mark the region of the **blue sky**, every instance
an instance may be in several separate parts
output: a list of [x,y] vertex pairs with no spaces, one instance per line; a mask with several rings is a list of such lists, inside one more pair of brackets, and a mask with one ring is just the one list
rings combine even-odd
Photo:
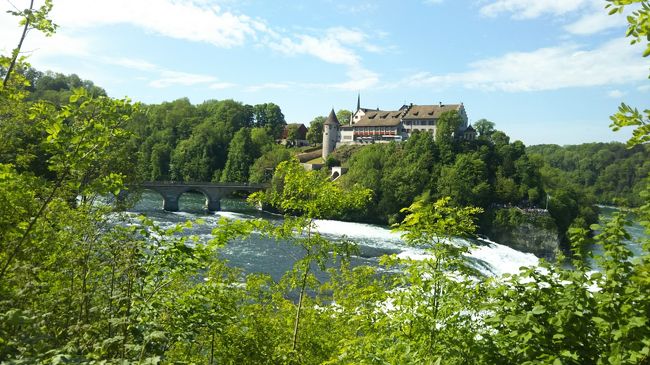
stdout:
[[[642,50],[623,37],[627,25],[624,15],[607,16],[604,0],[431,0],[377,1],[355,0],[273,1],[195,0],[54,0],[53,19],[60,27],[54,36],[48,39],[32,31],[23,48],[30,56],[29,60],[37,69],[76,74],[105,88],[110,95],[154,104],[187,96],[194,104],[209,99],[233,99],[250,104],[269,102],[279,104],[288,122],[309,123],[316,115],[326,115],[330,109],[354,109],[358,92],[364,107],[392,110],[406,104],[464,103],[471,123],[483,117],[494,122],[497,128],[529,145],[544,143],[569,144],[598,141],[625,141],[631,132],[610,132],[609,117],[622,101],[642,109],[650,94],[649,61],[641,57]],[[6,55],[17,42],[20,30],[15,19],[3,12],[0,16],[0,51]],[[28,0],[3,1],[0,10],[27,6]]]

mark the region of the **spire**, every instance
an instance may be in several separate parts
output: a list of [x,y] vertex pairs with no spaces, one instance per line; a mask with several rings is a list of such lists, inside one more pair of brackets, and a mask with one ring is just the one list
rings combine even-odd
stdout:
[[357,107],[356,111],[360,110],[361,109],[360,106],[360,91],[358,94]]
[[340,124],[337,118],[333,108],[332,109],[324,124],[325,125],[334,125],[339,126]]

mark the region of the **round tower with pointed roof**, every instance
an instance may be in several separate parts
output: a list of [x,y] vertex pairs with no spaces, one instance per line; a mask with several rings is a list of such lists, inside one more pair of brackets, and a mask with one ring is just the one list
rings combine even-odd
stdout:
[[322,157],[324,161],[326,160],[329,155],[334,149],[338,140],[339,130],[340,124],[333,109],[332,109],[327,119],[324,123],[323,128]]

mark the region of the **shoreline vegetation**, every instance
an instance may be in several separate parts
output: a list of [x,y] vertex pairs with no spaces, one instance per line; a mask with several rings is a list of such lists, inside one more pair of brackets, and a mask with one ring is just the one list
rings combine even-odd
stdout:
[[[435,136],[419,133],[401,144],[374,144],[349,154],[347,175],[334,183],[321,173],[303,169],[288,149],[274,142],[285,120],[278,106],[270,103],[249,106],[228,99],[192,106],[186,98],[152,107],[106,96],[91,83],[64,76],[63,94],[38,92],[39,83],[61,77],[33,72],[20,53],[28,31],[54,32],[57,26],[48,18],[53,2],[45,0],[44,5],[11,12],[24,28],[12,55],[0,58],[0,117],[0,325],[0,362],[10,364],[157,364],[161,363],[350,364],[650,364],[650,238],[639,238],[639,255],[627,248],[629,215],[621,210],[598,226],[594,192],[618,182],[619,166],[605,168],[593,191],[582,187],[592,176],[575,176],[535,155],[485,120],[478,124],[479,138],[469,144],[452,138],[457,116],[445,114]],[[92,203],[99,195],[118,194],[125,184],[141,179],[192,179],[204,181],[247,181],[271,179],[271,190],[251,195],[251,202],[273,206],[286,217],[278,226],[263,220],[237,221],[222,219],[214,228],[208,243],[196,245],[197,237],[177,234],[196,223],[161,228],[145,215],[135,225],[109,225],[106,209]],[[487,278],[466,262],[467,248],[448,244],[448,238],[476,235],[477,225],[494,203],[534,208],[546,205],[567,246],[568,268],[542,260],[538,266],[520,268],[518,274]],[[321,236],[314,220],[327,217],[361,217],[368,214],[386,219],[408,244],[431,254],[419,261],[387,254],[379,262],[394,274],[380,276],[372,266],[351,267],[348,259],[357,252],[353,242]],[[227,265],[217,253],[235,239],[255,231],[287,242],[303,254],[278,281],[265,274],[245,274]],[[618,16],[632,3],[638,5],[628,17],[628,38],[647,45],[649,56],[650,0],[608,0],[609,15]],[[650,139],[650,113],[623,104],[612,118],[614,129],[635,128],[627,147],[645,149]],[[627,175],[629,192],[640,195],[635,213],[646,232],[650,232],[650,187],[644,177]],[[516,208],[496,216],[505,223],[521,224]],[[644,169],[648,161],[633,156],[629,165]],[[314,275],[315,268],[328,271],[329,277],[322,281]],[[602,271],[593,272],[587,262],[593,258]],[[598,254],[589,250],[594,244],[603,249]]]

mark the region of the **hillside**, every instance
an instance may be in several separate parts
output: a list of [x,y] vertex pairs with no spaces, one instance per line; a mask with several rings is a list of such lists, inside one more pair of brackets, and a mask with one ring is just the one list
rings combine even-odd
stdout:
[[528,153],[544,161],[541,171],[545,185],[554,187],[569,184],[580,186],[599,203],[610,205],[639,206],[642,202],[639,194],[647,183],[645,180],[650,172],[650,145],[639,145],[629,148],[621,143],[614,142],[610,143],[589,143],[577,145],[562,146],[554,145],[538,145],[527,147]]

